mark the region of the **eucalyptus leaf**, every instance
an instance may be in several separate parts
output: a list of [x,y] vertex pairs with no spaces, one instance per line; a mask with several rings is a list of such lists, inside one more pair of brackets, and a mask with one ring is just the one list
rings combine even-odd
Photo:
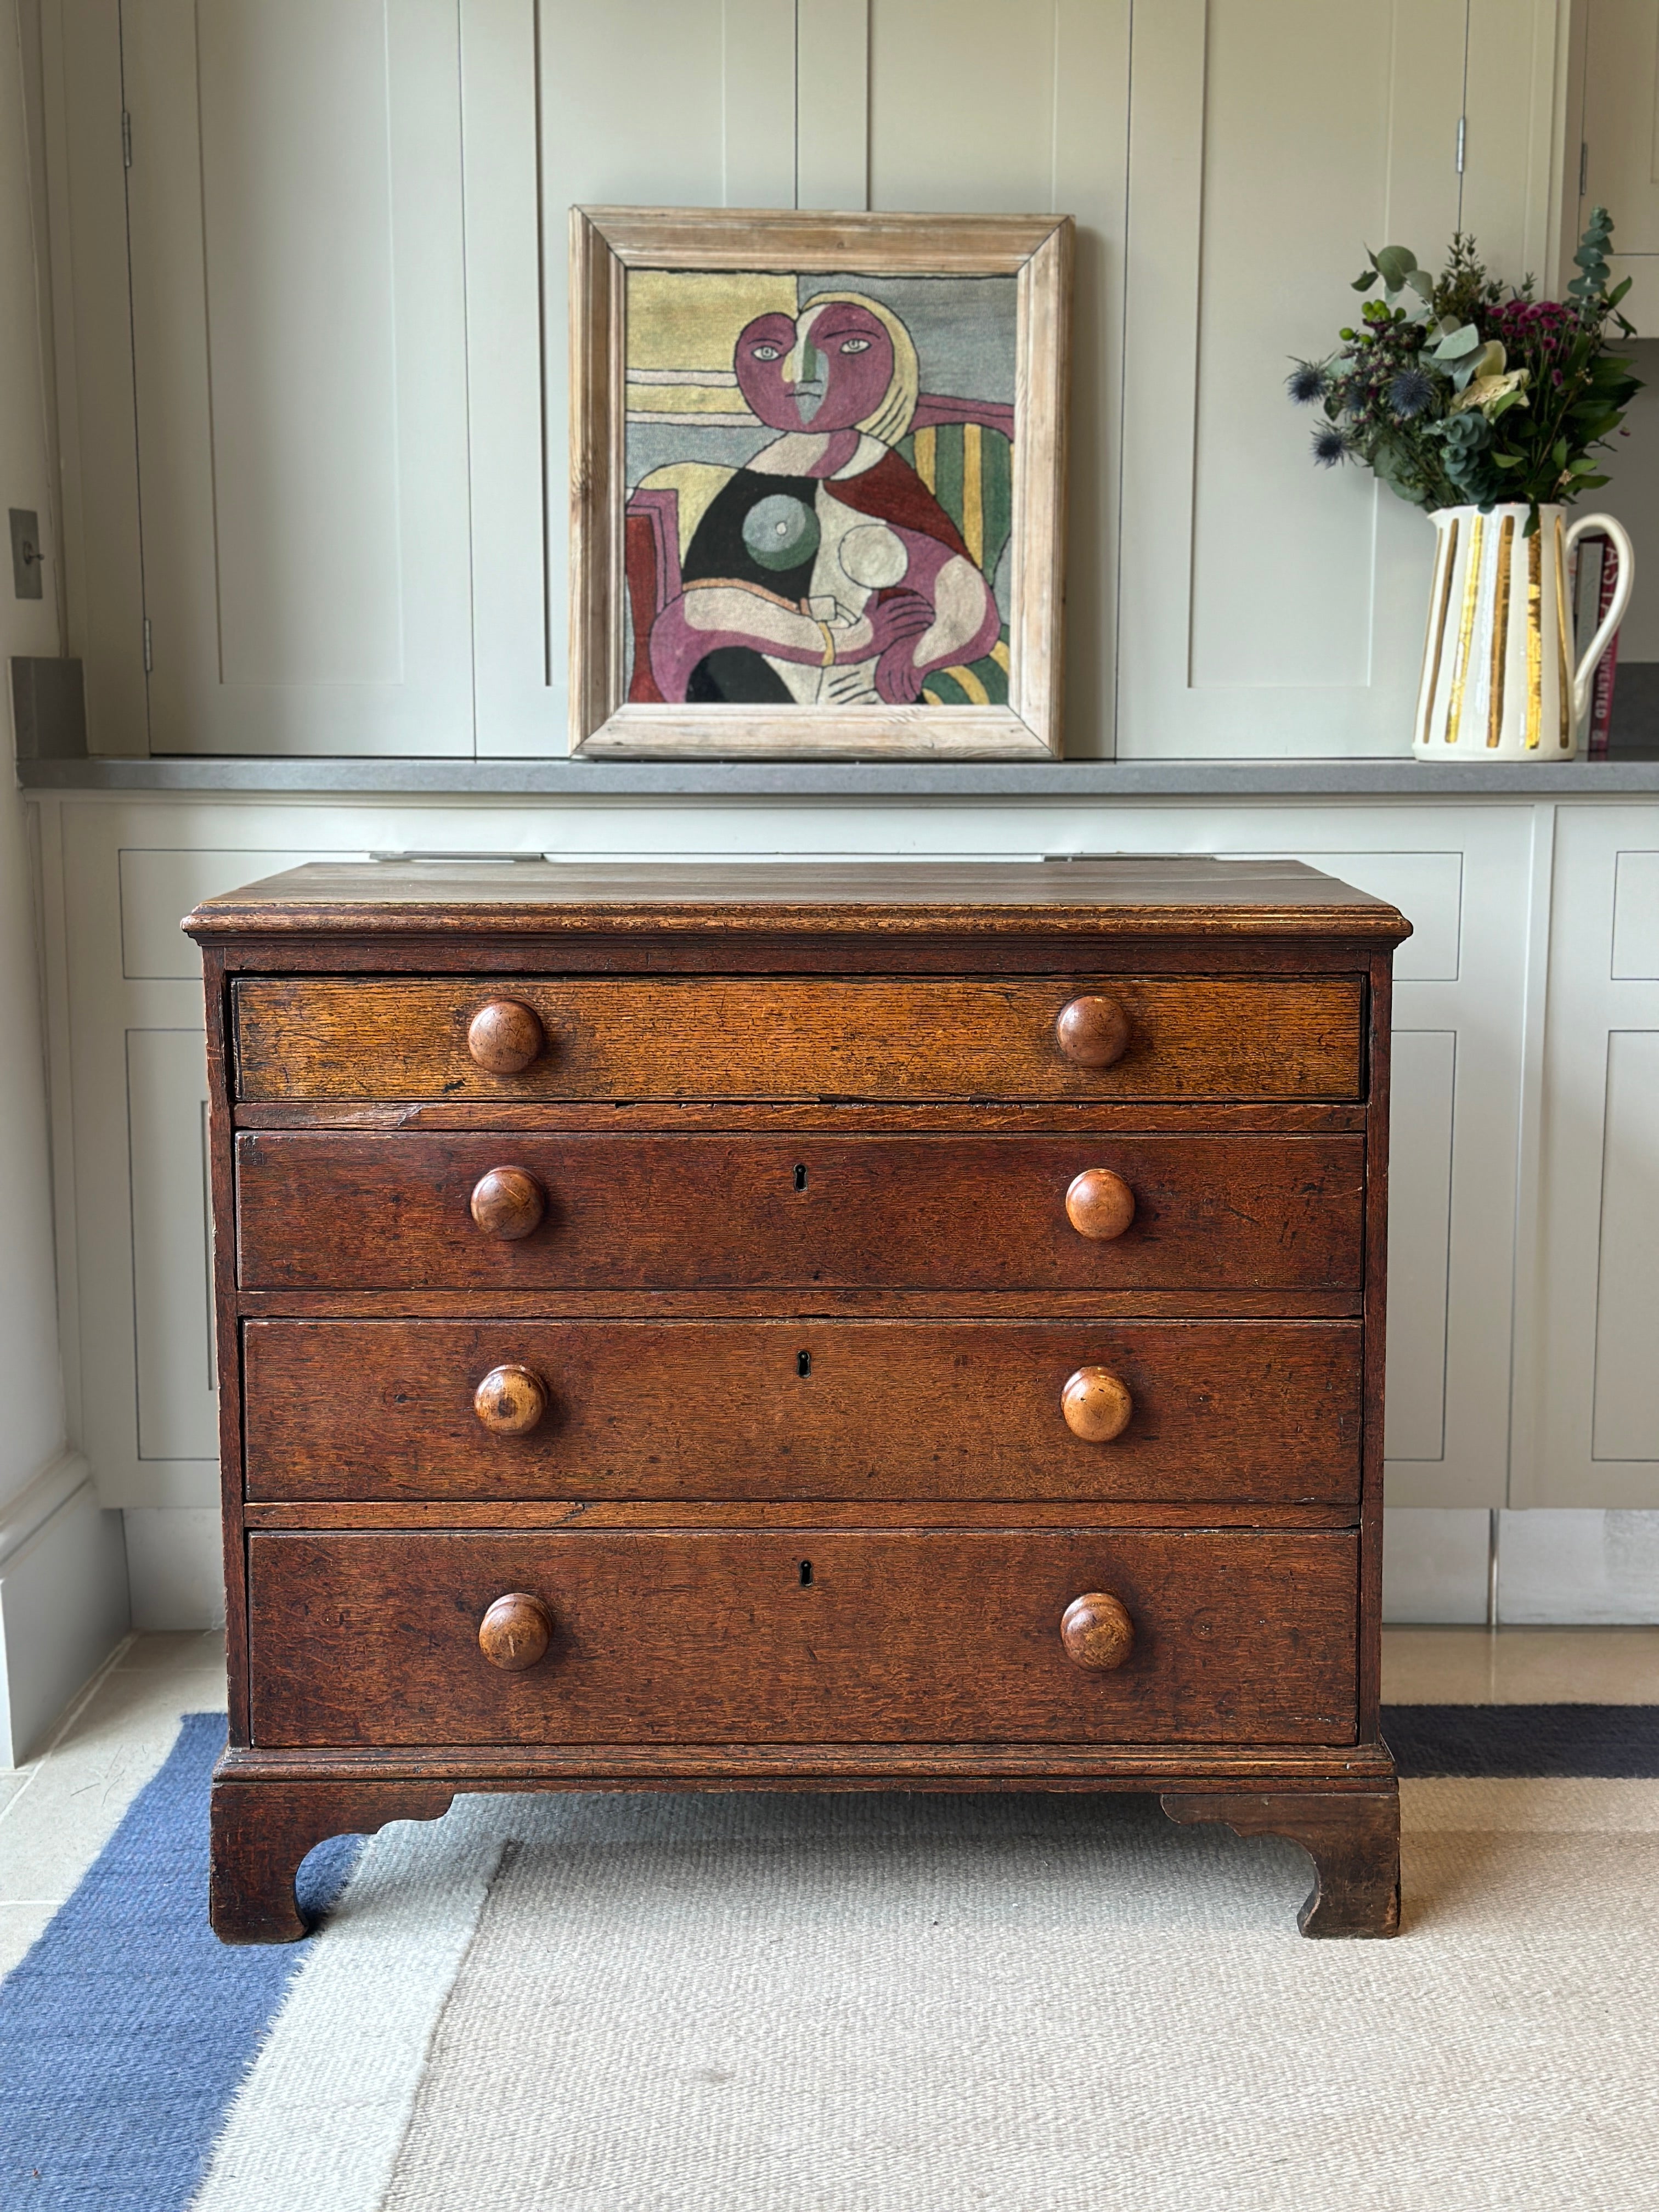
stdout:
[[1470,323],[1459,325],[1441,339],[1433,349],[1434,359],[1443,362],[1455,362],[1478,352],[1483,343],[1476,325]]
[[1368,291],[1377,281],[1377,276],[1375,270],[1368,269],[1352,282],[1352,289],[1358,292]]
[[1398,246],[1389,246],[1381,250],[1375,258],[1376,269],[1391,291],[1398,291],[1417,268],[1416,258],[1411,250]]

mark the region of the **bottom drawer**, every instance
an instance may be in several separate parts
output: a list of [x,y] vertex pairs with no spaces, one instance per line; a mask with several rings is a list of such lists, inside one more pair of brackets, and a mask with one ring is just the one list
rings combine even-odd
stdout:
[[[783,1531],[254,1534],[248,1539],[252,1738],[257,1746],[838,1741],[1352,1743],[1356,1733],[1357,1540],[1352,1531],[802,1530]],[[1109,1673],[1079,1667],[1061,1644],[1060,1616],[1080,1594],[1113,1593],[1134,1624],[1130,1656]],[[553,1624],[546,1654],[523,1672],[505,1672],[483,1656],[477,1631],[493,1601],[513,1591],[535,1596]]]

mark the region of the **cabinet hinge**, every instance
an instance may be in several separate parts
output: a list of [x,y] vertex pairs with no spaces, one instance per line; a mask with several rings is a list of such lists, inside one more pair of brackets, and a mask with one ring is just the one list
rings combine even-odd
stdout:
[[1464,172],[1467,130],[1467,115],[1460,115],[1457,125],[1455,154],[1455,171],[1461,176]]
[[132,165],[132,145],[131,120],[130,112],[124,108],[121,113],[121,135],[124,167],[129,170]]
[[1588,169],[1588,141],[1581,142],[1577,190],[1578,197],[1582,199],[1587,190]]
[[143,624],[143,667],[146,674],[153,673],[152,634],[150,619],[145,617]]

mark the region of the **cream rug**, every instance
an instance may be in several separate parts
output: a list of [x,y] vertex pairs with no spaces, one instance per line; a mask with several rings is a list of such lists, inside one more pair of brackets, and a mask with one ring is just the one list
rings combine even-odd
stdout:
[[222,2212],[1165,2212],[1624,2211],[1659,2202],[1659,1782],[1419,1781],[1406,1784],[1405,1932],[1393,1942],[1307,1942],[1294,1932],[1309,1862],[1290,1844],[1170,1824],[1152,1800],[1070,1797],[574,1797],[464,1799],[443,1823],[391,1828],[369,1846],[341,1908],[313,1944],[236,2106],[198,2206]]

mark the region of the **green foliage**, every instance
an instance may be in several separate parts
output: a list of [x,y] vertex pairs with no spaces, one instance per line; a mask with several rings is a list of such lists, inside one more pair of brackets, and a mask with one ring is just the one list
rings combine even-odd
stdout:
[[1578,270],[1565,302],[1534,301],[1532,278],[1508,289],[1485,270],[1473,237],[1455,234],[1439,275],[1422,270],[1410,249],[1391,245],[1372,252],[1353,289],[1383,295],[1365,301],[1358,328],[1344,327],[1337,351],[1322,362],[1298,363],[1287,381],[1293,398],[1317,408],[1314,456],[1328,465],[1350,458],[1364,463],[1402,499],[1431,510],[1449,505],[1525,501],[1535,509],[1543,501],[1568,501],[1607,481],[1592,455],[1620,429],[1626,409],[1640,386],[1630,362],[1610,351],[1609,324],[1626,338],[1635,333],[1619,309],[1631,280],[1609,289],[1612,222],[1605,208],[1594,209],[1574,259]]

